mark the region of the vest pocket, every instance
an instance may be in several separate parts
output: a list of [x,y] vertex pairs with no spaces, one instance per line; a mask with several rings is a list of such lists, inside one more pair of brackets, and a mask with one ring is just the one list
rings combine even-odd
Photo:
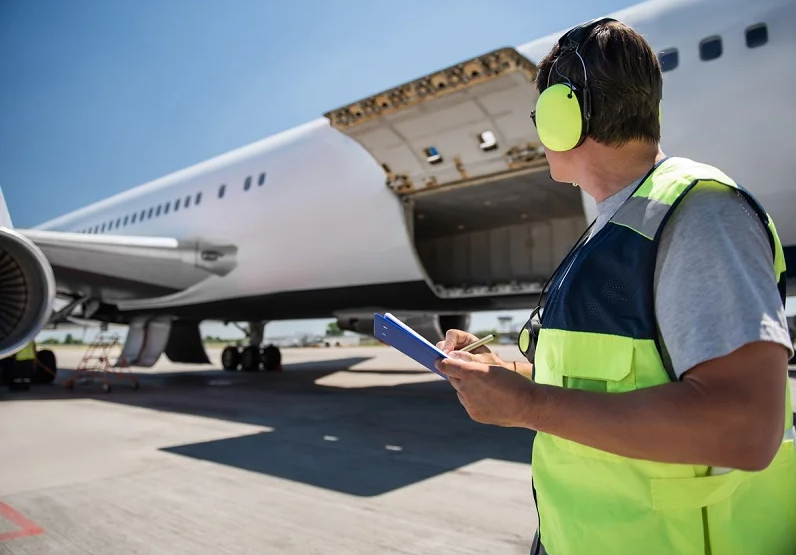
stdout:
[[556,386],[594,391],[619,392],[628,391],[636,389],[634,366],[634,339],[620,336],[583,332],[575,332],[553,329],[542,329],[536,354],[535,381]]
[[796,554],[796,496],[792,495],[796,488],[796,453],[792,439],[783,443],[777,455],[767,469],[759,472],[750,472],[735,470],[720,475],[688,478],[651,478],[650,489],[653,511],[672,523],[677,523],[680,515],[702,510],[705,530],[704,534],[711,553],[718,554],[742,553],[751,555]]
[[685,478],[652,478],[650,482],[653,510],[676,510],[688,508],[700,508],[723,502],[730,498],[740,486],[750,479],[756,479],[765,475],[775,475],[782,469],[789,466],[793,469],[793,441],[788,441],[783,443],[774,459],[767,469],[759,472],[749,472],[735,469],[723,474]]

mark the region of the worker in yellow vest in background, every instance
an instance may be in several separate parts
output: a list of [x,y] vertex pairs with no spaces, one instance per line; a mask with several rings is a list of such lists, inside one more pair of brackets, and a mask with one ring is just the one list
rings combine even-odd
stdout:
[[36,348],[35,341],[31,340],[26,346],[16,353],[15,358],[18,362],[19,361],[35,360],[36,352]]

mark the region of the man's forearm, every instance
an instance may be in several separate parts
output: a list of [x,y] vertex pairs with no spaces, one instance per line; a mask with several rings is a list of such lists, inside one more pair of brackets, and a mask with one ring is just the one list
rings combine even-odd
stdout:
[[760,430],[749,429],[749,403],[742,395],[722,396],[686,382],[676,382],[625,393],[600,393],[533,384],[524,409],[523,426],[623,456],[669,463],[697,464],[755,470],[766,465],[766,453],[761,454]]

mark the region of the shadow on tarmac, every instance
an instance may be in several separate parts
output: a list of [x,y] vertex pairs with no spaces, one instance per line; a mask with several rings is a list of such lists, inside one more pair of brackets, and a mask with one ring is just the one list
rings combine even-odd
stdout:
[[349,371],[353,374],[407,376],[429,373],[424,370],[348,370],[370,357],[347,358],[285,365],[282,373],[250,373],[215,370],[136,375],[142,388],[135,392],[124,378],[115,378],[112,393],[104,393],[98,385],[78,385],[71,393],[58,385],[33,387],[31,391],[12,395],[14,399],[44,399],[87,398],[163,411],[220,419],[268,427],[270,431],[206,442],[165,447],[161,451],[265,474],[355,496],[378,496],[489,458],[529,465],[534,434],[529,430],[482,425],[472,421],[460,404],[451,386],[444,380],[407,384],[345,388],[316,383],[332,373]]

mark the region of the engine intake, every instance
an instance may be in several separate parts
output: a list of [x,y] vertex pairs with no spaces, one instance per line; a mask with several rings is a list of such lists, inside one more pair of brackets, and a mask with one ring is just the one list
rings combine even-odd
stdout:
[[39,248],[29,240],[12,229],[0,226],[0,359],[13,355],[33,339],[47,323],[52,312],[55,295],[55,280],[51,266]]

